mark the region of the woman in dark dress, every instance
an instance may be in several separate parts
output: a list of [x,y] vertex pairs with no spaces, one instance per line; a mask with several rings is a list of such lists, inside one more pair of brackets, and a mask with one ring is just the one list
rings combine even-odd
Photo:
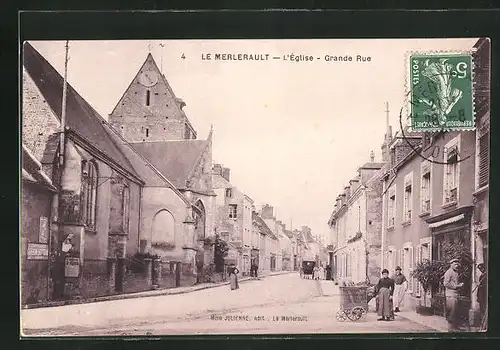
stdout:
[[232,264],[229,269],[230,286],[231,290],[239,289],[237,273],[238,275],[239,271],[234,264]]
[[392,318],[392,298],[394,291],[394,281],[388,277],[389,273],[387,269],[382,269],[382,278],[378,282],[375,292],[377,295],[379,301],[378,314],[380,316],[379,321],[390,321]]

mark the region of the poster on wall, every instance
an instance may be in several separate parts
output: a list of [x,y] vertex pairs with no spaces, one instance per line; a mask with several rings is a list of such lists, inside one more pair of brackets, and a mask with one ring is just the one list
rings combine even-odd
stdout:
[[27,250],[27,259],[30,260],[47,260],[48,258],[48,245],[46,244],[32,243],[28,243]]
[[49,228],[48,223],[48,218],[46,217],[40,217],[39,222],[39,242],[42,243],[48,243]]

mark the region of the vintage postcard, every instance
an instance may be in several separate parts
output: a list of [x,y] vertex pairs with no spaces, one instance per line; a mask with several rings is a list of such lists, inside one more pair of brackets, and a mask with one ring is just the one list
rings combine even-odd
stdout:
[[27,41],[22,43],[21,92],[22,179],[20,253],[21,333],[27,337],[62,336],[144,336],[151,335],[481,332],[487,330],[488,213],[490,145],[490,39],[482,38],[426,39],[401,39],[54,41]]

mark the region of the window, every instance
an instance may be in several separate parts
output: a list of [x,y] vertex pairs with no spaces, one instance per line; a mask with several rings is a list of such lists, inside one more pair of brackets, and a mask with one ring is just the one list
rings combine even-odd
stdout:
[[146,137],[150,136],[149,135],[149,128],[146,128]]
[[421,166],[421,172],[422,176],[421,181],[421,213],[430,213],[431,209],[431,166],[429,161],[424,161]]
[[413,290],[413,285],[411,275],[413,271],[413,259],[414,261],[413,252],[413,248],[410,244],[406,244],[406,245],[402,252],[403,254],[402,265],[403,273],[407,279],[408,281],[408,291],[411,293]]
[[122,213],[123,217],[122,221],[123,231],[124,233],[128,233],[129,229],[130,207],[130,187],[126,185],[125,185],[123,189],[122,208]]
[[444,151],[444,159],[445,165],[444,179],[443,204],[458,202],[459,173],[459,169],[460,165],[458,157],[459,153],[460,135],[459,135],[446,144]]
[[479,165],[478,182],[478,186],[481,187],[485,186],[489,184],[489,138],[490,134],[489,131],[479,138]]
[[82,185],[83,189],[82,194],[82,221],[85,225],[87,229],[95,230],[96,226],[96,216],[97,198],[98,176],[96,164],[93,162],[82,161]]
[[405,187],[404,198],[404,207],[403,220],[405,221],[409,221],[411,220],[412,202],[412,185],[408,183]]
[[230,204],[229,207],[229,218],[236,219],[237,217],[237,205],[233,204]]
[[147,90],[146,93],[146,106],[150,106],[150,90]]
[[396,202],[396,198],[395,189],[393,189],[389,191],[388,211],[388,227],[393,227],[395,224],[395,220]]
[[230,198],[231,196],[232,198],[232,190],[231,188],[227,188],[226,191],[226,195],[225,193],[226,197]]

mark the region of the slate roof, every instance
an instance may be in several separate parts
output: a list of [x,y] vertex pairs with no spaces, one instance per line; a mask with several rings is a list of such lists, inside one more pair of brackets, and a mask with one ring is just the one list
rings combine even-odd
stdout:
[[179,189],[186,187],[186,182],[190,173],[196,165],[201,155],[205,150],[208,144],[209,140],[173,140],[171,141],[145,142],[137,143],[131,143],[134,148],[143,156]]
[[295,236],[294,235],[292,231],[284,229],[283,231],[286,236],[291,239]]
[[[124,170],[139,178],[135,170],[124,155],[110,137],[104,126],[105,121],[78,93],[68,82],[67,87],[67,101],[66,126],[81,136],[107,156],[112,159]],[[23,44],[23,64],[26,70],[42,94],[57,118],[61,120],[62,102],[62,96],[64,79],[44,57],[29,43]]]
[[259,231],[264,234],[269,236],[273,239],[278,239],[267,225],[263,219],[255,212],[252,213],[252,218],[253,220],[259,228]]
[[41,165],[36,159],[29,151],[27,147],[23,143],[22,148],[22,181],[35,184],[45,188],[53,192],[57,191],[49,177],[42,169]]
[[224,178],[219,174],[214,174],[212,177],[212,186],[214,189],[227,188],[231,188],[233,187],[231,183]]

